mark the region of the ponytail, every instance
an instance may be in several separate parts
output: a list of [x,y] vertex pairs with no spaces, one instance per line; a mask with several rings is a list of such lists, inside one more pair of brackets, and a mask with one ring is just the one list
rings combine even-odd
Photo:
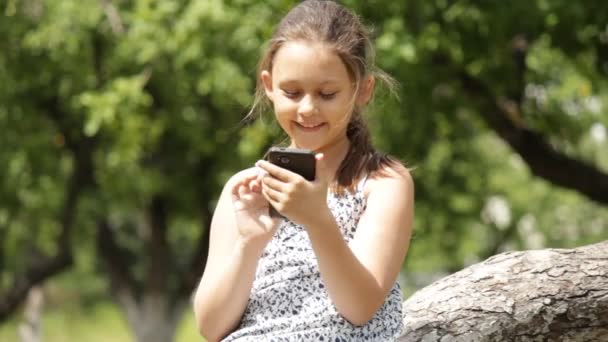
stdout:
[[365,177],[371,178],[377,175],[385,175],[384,168],[389,167],[398,167],[402,163],[386,154],[376,151],[372,144],[370,131],[359,109],[355,109],[353,113],[350,121],[347,127],[347,136],[350,142],[350,147],[345,157],[341,163],[336,173],[336,178],[337,182],[332,186],[332,191],[339,196],[343,195],[346,191],[351,192],[355,191],[359,181]]

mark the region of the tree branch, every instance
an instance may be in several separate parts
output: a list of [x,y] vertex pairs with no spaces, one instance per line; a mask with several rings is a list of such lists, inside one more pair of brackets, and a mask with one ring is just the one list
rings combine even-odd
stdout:
[[462,71],[460,75],[461,83],[468,94],[480,103],[480,112],[483,118],[489,126],[493,130],[515,150],[529,167],[533,174],[559,186],[577,191],[591,199],[604,205],[608,204],[608,175],[595,167],[584,162],[570,157],[558,151],[548,144],[540,133],[531,130],[516,119],[519,115],[520,105],[514,101],[502,98],[497,98],[483,82]]
[[[12,224],[13,220],[16,215],[13,211],[9,211],[8,213],[8,217],[6,219],[6,223],[0,226],[0,241],[5,241],[5,240],[9,233],[9,230]],[[0,270],[3,270],[5,266],[5,255],[4,244],[0,244]]]
[[405,329],[399,341],[476,341],[480,342],[501,341],[604,341],[608,334],[608,240],[597,244],[569,250],[563,249],[550,249],[503,253],[437,281],[412,295],[404,304],[403,320]]
[[170,262],[172,259],[170,253],[170,247],[167,240],[167,231],[168,227],[167,220],[167,206],[166,199],[159,195],[154,195],[146,211],[147,215],[147,224],[150,231],[150,239],[147,244],[149,260],[146,288],[146,292],[161,293],[166,293],[168,290],[168,277],[171,272]]
[[40,259],[36,260],[29,265],[26,271],[15,280],[10,289],[3,293],[0,303],[0,321],[6,320],[17,308],[25,299],[31,288],[52,276],[63,271],[72,264],[72,254],[68,251],[60,250],[58,254],[50,258]]
[[206,158],[202,157],[198,162],[196,169],[203,183],[198,185],[198,196],[200,212],[201,232],[188,267],[181,276],[180,288],[178,292],[178,296],[184,296],[189,297],[194,289],[196,288],[206,265],[209,246],[210,233],[210,229],[213,213],[210,205],[213,195],[210,190],[210,184],[204,183],[208,180],[213,178],[211,176],[212,171],[210,166],[212,162],[212,158]]
[[71,133],[65,122],[66,115],[61,110],[57,98],[53,98],[37,106],[41,112],[45,113],[65,137],[66,145],[72,154],[74,161],[74,169],[66,185],[65,197],[63,207],[59,216],[61,231],[56,240],[57,252],[54,256],[35,259],[14,282],[11,288],[3,294],[0,303],[0,321],[6,319],[25,299],[30,289],[72,265],[73,259],[71,248],[71,234],[77,210],[78,201],[83,191],[94,184],[92,173],[93,168],[92,153],[95,141],[91,139],[77,139]]
[[114,232],[110,224],[105,218],[100,218],[97,224],[97,246],[98,252],[106,266],[107,271],[110,276],[111,285],[115,292],[119,297],[123,296],[135,298],[138,292],[138,285],[130,270],[131,260],[130,255],[117,244]]
[[[205,266],[207,262],[207,257],[209,248],[210,230],[213,213],[213,209],[211,205],[214,196],[217,196],[212,192],[213,186],[209,180],[213,179],[212,175],[215,171],[212,167],[216,156],[206,155],[201,155],[196,168],[197,178],[203,182],[197,185],[199,190],[198,197],[200,207],[201,233],[194,252],[190,260],[189,267],[185,270],[181,276],[180,288],[178,292],[178,296],[190,296],[197,286],[204,271]],[[208,96],[201,97],[201,105],[206,107],[217,113],[222,112],[213,105],[212,99]],[[240,137],[236,128],[229,137],[229,140],[224,144],[231,146],[237,142]],[[237,128],[241,128],[246,124],[243,120]]]
[[86,183],[86,178],[83,174],[83,162],[76,162],[77,165],[67,185],[66,196],[62,211],[60,216],[61,230],[56,242],[58,253],[52,257],[35,259],[22,274],[18,276],[10,289],[2,295],[2,301],[0,301],[0,321],[6,319],[25,299],[30,289],[52,276],[66,269],[72,265],[73,260],[70,245],[70,236],[76,211],[78,199]]
[[178,297],[188,297],[197,286],[205,267],[209,248],[210,228],[212,216],[212,213],[209,207],[209,201],[206,202],[202,201],[200,210],[201,224],[201,234],[197,242],[194,253],[191,258],[189,266],[182,275],[178,293]]
[[115,6],[108,0],[100,0],[101,5],[108,20],[113,33],[118,36],[123,35],[125,31],[124,25],[119,13]]

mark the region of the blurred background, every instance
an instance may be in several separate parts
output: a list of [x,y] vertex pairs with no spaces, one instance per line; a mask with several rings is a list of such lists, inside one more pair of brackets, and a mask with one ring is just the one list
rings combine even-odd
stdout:
[[[255,122],[242,122],[251,105],[257,60],[277,21],[298,1],[210,0],[184,1],[162,0],[0,0],[0,341],[94,341],[199,341],[189,300],[203,270],[208,243],[207,228],[222,185],[236,171],[252,165],[269,146],[283,139],[270,114]],[[554,247],[567,248],[608,240],[608,2],[552,0],[479,1],[467,0],[351,0],[342,2],[356,11],[371,28],[377,48],[377,64],[400,82],[396,97],[381,87],[367,115],[377,148],[401,158],[412,169],[416,184],[416,212],[414,238],[400,278],[407,297],[432,281],[503,251]]]

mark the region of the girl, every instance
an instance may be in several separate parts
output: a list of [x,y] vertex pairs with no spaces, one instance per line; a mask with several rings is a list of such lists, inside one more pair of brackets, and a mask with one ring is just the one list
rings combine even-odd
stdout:
[[[290,146],[313,150],[318,154],[316,180],[310,182],[296,174],[264,161],[257,161],[256,167],[236,173],[225,185],[212,220],[208,260],[203,277],[194,297],[194,309],[199,330],[208,341],[392,341],[400,332],[402,295],[396,279],[408,248],[413,217],[413,183],[408,171],[399,162],[374,150],[361,115],[362,109],[372,96],[376,78],[385,76],[374,69],[372,48],[367,34],[357,17],[341,6],[331,1],[307,0],[293,8],[281,21],[259,65],[256,100],[252,112],[268,101],[272,104],[277,121],[290,138]],[[279,220],[268,216],[269,204],[285,217]]]

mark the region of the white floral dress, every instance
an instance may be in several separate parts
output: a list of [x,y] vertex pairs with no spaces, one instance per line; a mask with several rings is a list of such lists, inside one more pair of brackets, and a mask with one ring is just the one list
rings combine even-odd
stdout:
[[[316,341],[393,341],[402,330],[402,294],[399,284],[395,282],[384,303],[372,319],[365,325],[358,327],[351,324],[339,314],[330,299],[322,281],[314,252],[307,234],[304,228],[284,219],[274,236],[267,246],[259,262],[249,301],[238,328],[222,341]],[[340,197],[330,194],[328,198],[328,204],[347,242],[353,238],[360,217],[365,208],[366,203],[362,188],[363,180],[355,193],[347,193]]]

